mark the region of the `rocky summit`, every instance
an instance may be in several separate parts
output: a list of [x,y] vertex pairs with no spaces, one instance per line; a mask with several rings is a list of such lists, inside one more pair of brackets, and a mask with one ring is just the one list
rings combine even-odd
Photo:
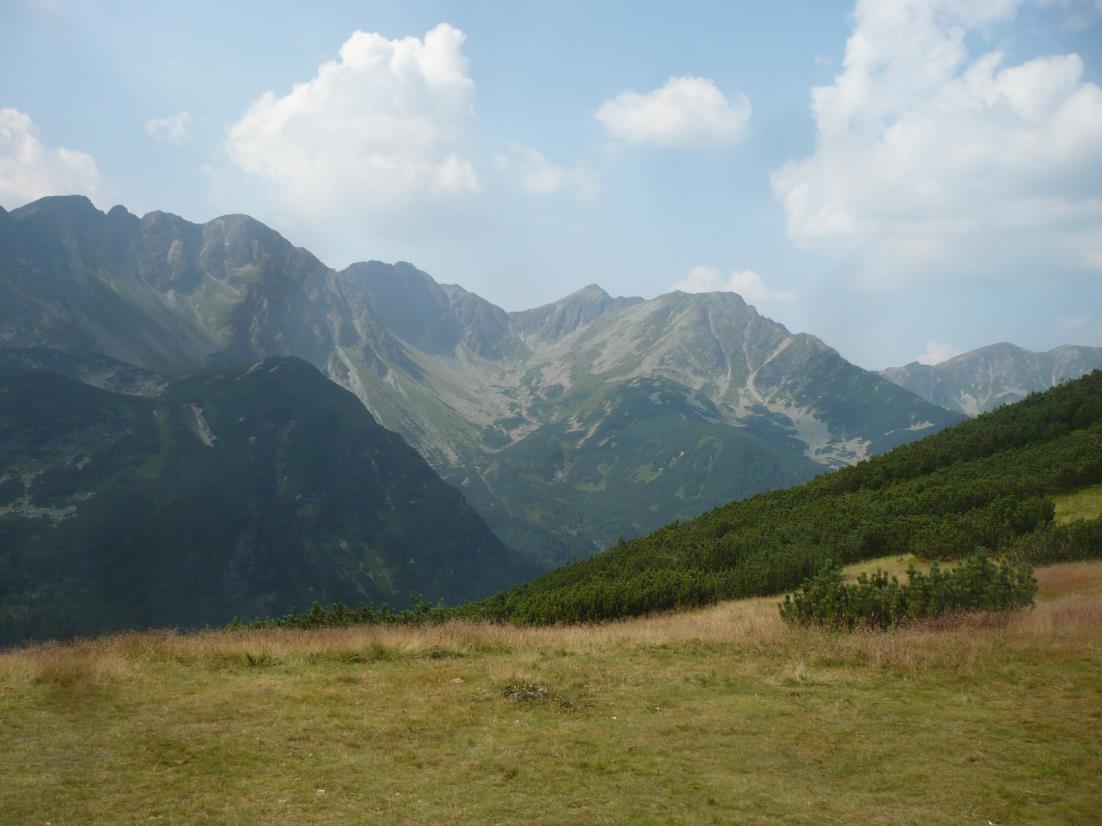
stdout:
[[814,336],[791,332],[730,292],[662,295],[651,300],[612,297],[594,284],[547,306],[510,313],[457,286],[439,283],[409,263],[360,262],[338,272],[249,216],[227,216],[199,225],[160,211],[138,218],[119,206],[104,214],[81,196],[43,199],[3,216],[0,234],[0,343],[9,348],[41,347],[99,354],[169,377],[212,366],[239,367],[273,355],[302,357],[353,393],[382,425],[398,433],[464,494],[505,542],[547,565],[590,554],[617,541],[738,498],[793,484],[931,433],[963,418],[871,372],[858,368]]
[[1046,352],[1035,352],[1004,342],[967,352],[935,365],[926,365],[914,362],[902,367],[885,369],[882,373],[888,379],[935,404],[973,417],[1001,406],[1019,401],[1032,392],[1041,392],[1102,367],[1102,348],[1081,346],[1060,346]]

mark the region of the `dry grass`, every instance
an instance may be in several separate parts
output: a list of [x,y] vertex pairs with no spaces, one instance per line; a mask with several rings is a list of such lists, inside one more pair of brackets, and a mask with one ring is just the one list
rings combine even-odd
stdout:
[[337,822],[747,823],[960,823],[1093,822],[1102,801],[1102,562],[1042,568],[1038,605],[1010,616],[971,615],[888,633],[837,634],[785,628],[771,599],[731,602],[700,611],[587,627],[528,629],[453,622],[438,627],[132,634],[10,651],[0,658],[0,822],[325,823]]
[[1041,600],[1069,595],[1074,595],[1102,597],[1102,578],[1099,574],[1100,561],[1081,561],[1047,566],[1036,570],[1035,575],[1039,585],[1039,596]]

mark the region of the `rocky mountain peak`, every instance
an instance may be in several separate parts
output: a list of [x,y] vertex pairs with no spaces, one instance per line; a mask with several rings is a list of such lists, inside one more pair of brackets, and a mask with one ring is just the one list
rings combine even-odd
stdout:
[[574,298],[589,298],[599,300],[611,299],[611,295],[596,283],[590,283],[562,299],[567,300]]
[[[795,334],[759,313],[736,293],[670,293],[651,300],[615,298],[594,283],[541,307],[511,314],[457,285],[442,285],[410,263],[359,262],[338,273],[249,216],[228,215],[199,226],[167,213],[150,213],[138,223],[120,211],[111,220],[80,199],[25,207],[26,216],[65,207],[96,217],[79,235],[60,222],[3,231],[0,254],[12,277],[0,282],[0,342],[12,347],[36,345],[100,354],[174,376],[208,365],[240,370],[270,355],[303,357],[349,391],[386,427],[402,435],[482,511],[507,541],[559,560],[572,552],[588,553],[626,531],[646,530],[740,496],[802,479],[826,466],[848,463],[931,431],[959,418],[850,364],[813,336]],[[578,525],[563,527],[562,513],[587,513]],[[275,378],[293,379],[291,366],[263,376]]]
[[11,214],[21,220],[38,219],[53,221],[96,220],[104,218],[104,214],[94,206],[90,199],[82,195],[66,195],[64,196],[47,196],[14,210]]
[[[10,214],[25,244],[49,246],[60,240],[69,256],[84,259],[99,254],[114,233],[115,228],[107,222],[107,216],[95,207],[87,197],[79,195],[46,197],[14,210]],[[56,247],[50,251],[54,257],[62,253],[62,249]]]
[[[261,249],[270,255],[283,257],[294,251],[307,256],[314,261],[318,261],[311,254],[294,246],[278,232],[248,215],[240,214],[228,214],[216,218],[200,226],[204,237],[208,242],[219,238],[228,249],[236,248],[253,250],[252,257],[256,257],[256,249]],[[177,216],[166,213],[159,213],[159,219],[172,223],[185,222]]]
[[1033,352],[1007,342],[1001,342],[961,354],[936,365],[923,365],[916,362],[882,371],[884,377],[928,400],[943,407],[973,416],[1022,399],[1031,392],[1043,391],[1069,379],[1076,378],[1102,366],[1102,348],[1063,346],[1044,352]]
[[511,313],[513,328],[521,338],[535,345],[557,342],[610,312],[642,302],[642,298],[614,298],[594,282],[554,302],[527,310]]
[[110,223],[131,227],[135,227],[140,224],[140,219],[122,205],[114,205],[107,213],[107,218]]
[[486,359],[499,359],[516,349],[516,342],[511,340],[507,314],[499,308],[456,285],[441,285],[430,276],[407,262],[388,264],[377,261],[354,263],[339,274],[363,295],[374,314],[393,336],[427,354],[442,356],[455,355],[461,345],[471,353]]

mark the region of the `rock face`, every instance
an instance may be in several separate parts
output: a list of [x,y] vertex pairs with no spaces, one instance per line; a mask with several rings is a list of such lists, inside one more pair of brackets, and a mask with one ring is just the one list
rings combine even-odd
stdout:
[[10,347],[48,346],[105,354],[146,369],[173,374],[210,365],[241,365],[274,355],[298,355],[353,392],[381,424],[399,433],[446,479],[458,486],[504,541],[548,565],[592,553],[616,540],[739,498],[790,484],[935,431],[962,418],[847,362],[814,336],[791,333],[731,293],[663,295],[655,299],[613,298],[594,285],[543,307],[510,314],[457,286],[439,284],[410,264],[360,263],[338,273],[247,216],[226,216],[200,226],[160,212],[137,218],[119,207],[103,215],[82,198],[48,198],[8,214],[0,230],[0,342]]
[[1102,348],[1079,346],[1061,346],[1046,352],[1032,352],[1008,343],[998,343],[960,355],[934,366],[924,365],[914,362],[905,366],[885,369],[882,373],[888,379],[935,404],[973,417],[1003,405],[1019,401],[1032,392],[1042,392],[1070,379],[1078,378],[1096,369],[1102,369]]
[[168,381],[161,375],[96,353],[70,351],[38,347],[22,349],[14,348],[0,349],[0,373],[40,370],[55,372],[89,385],[120,394],[153,398],[160,395],[168,385]]
[[247,367],[196,374],[167,382],[155,399],[108,392],[52,371],[0,368],[0,646],[28,639],[153,626],[195,627],[306,609],[313,601],[405,605],[411,595],[456,602],[487,595],[533,575],[534,567],[506,548],[456,489],[442,481],[400,437],[377,424],[358,400],[299,358],[270,358]]

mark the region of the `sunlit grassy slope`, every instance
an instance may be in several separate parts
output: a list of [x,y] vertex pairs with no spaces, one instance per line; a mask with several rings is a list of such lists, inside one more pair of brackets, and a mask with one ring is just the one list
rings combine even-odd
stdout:
[[520,628],[455,622],[433,628],[359,627],[312,632],[262,631],[127,635],[0,653],[0,821],[7,823],[697,823],[1098,823],[1102,792],[1102,561],[1054,566],[1037,571],[1041,589],[1036,608],[1008,617],[978,616],[888,633],[841,635],[783,627],[772,598],[727,602],[707,609],[591,627]]
[[1078,520],[1102,518],[1102,485],[1096,485],[1077,492],[1065,495],[1054,497],[1055,507],[1055,517],[1057,522],[1063,524]]

